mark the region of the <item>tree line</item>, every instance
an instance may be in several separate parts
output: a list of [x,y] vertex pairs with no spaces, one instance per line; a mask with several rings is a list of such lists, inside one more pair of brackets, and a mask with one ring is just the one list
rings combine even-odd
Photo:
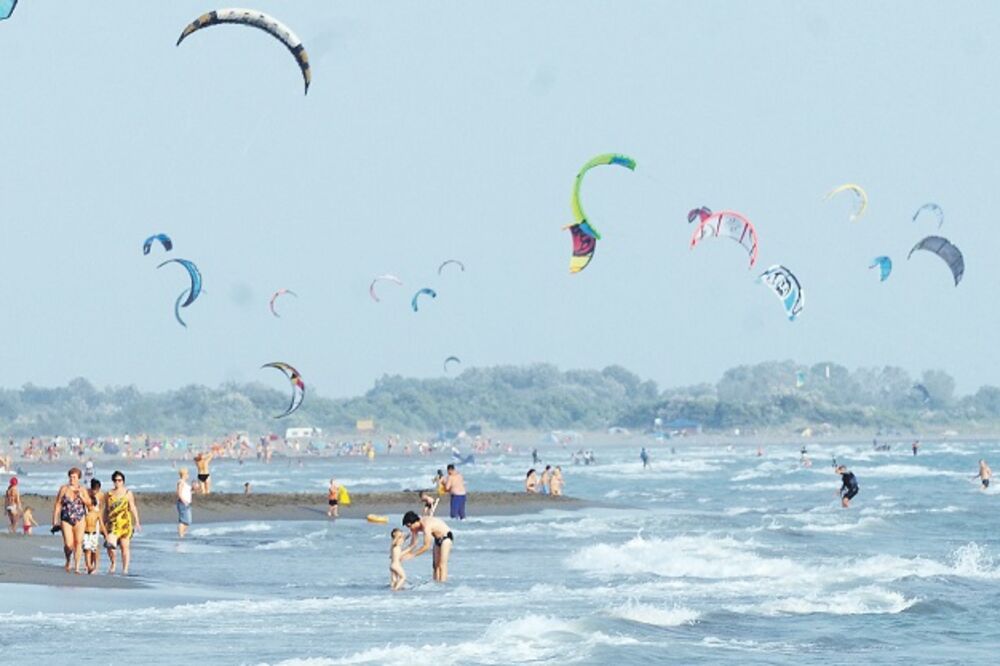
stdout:
[[496,429],[601,429],[613,426],[649,431],[657,418],[666,423],[679,418],[696,421],[706,429],[829,426],[901,430],[953,424],[989,425],[1000,420],[1000,388],[985,385],[972,395],[955,396],[955,381],[943,370],[928,370],[915,378],[899,367],[849,369],[834,363],[804,365],[783,361],[740,366],[727,370],[717,383],[662,389],[621,366],[610,366],[600,370],[561,370],[550,364],[470,368],[453,378],[408,378],[392,375],[382,376],[366,394],[340,400],[309,394],[300,411],[280,421],[273,418],[287,403],[288,393],[258,384],[225,384],[215,389],[195,384],[164,392],[141,392],[135,386],[97,388],[84,378],[73,379],[65,387],[43,388],[28,384],[19,389],[0,389],[0,432],[17,437],[63,434],[95,437],[130,432],[176,436],[214,434],[239,431],[282,433],[286,427],[311,426],[338,433],[351,432],[359,419],[373,419],[382,430],[432,434],[477,424]]

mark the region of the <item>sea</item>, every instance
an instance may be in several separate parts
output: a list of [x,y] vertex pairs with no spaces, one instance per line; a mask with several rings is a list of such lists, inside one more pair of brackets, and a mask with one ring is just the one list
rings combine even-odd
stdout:
[[[730,445],[632,439],[620,442],[611,439],[584,443],[596,453],[593,465],[573,464],[572,449],[539,442],[542,463],[562,466],[567,494],[594,502],[590,508],[501,516],[476,514],[475,491],[520,490],[531,463],[530,445],[513,454],[480,454],[463,468],[470,492],[468,520],[448,520],[456,537],[447,584],[432,582],[430,553],[406,563],[409,586],[396,594],[387,589],[390,527],[355,519],[310,522],[265,520],[198,525],[197,514],[189,538],[178,543],[173,525],[147,525],[134,543],[133,573],[148,586],[135,591],[0,585],[0,656],[0,662],[15,664],[84,663],[119,664],[271,664],[310,666],[407,663],[458,664],[965,664],[1000,662],[1000,503],[995,486],[984,492],[975,476],[979,458],[1000,462],[1000,442],[924,442],[916,457],[905,440],[875,452],[870,442],[840,443],[806,442],[811,466],[802,465],[799,442],[759,447],[740,437]],[[314,491],[321,495],[332,476],[355,492],[424,488],[449,457],[379,456],[373,461],[345,458],[212,463],[216,491],[239,492],[248,480],[256,492]],[[112,467],[121,467],[135,492],[172,490],[177,475],[168,461],[98,461],[98,477],[108,478]],[[64,478],[65,466],[33,465],[22,479],[24,491],[52,492]],[[854,471],[862,488],[849,509],[841,508],[833,459]],[[62,545],[54,536],[50,540],[40,561],[59,567]],[[644,469],[639,456],[641,445],[648,447],[652,465]]]

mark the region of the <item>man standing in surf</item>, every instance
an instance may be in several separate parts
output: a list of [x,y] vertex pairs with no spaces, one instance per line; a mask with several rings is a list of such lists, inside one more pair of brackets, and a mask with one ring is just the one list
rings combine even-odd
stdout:
[[841,500],[843,508],[849,508],[850,500],[854,498],[859,492],[859,485],[855,475],[844,466],[841,465],[836,468],[836,472],[842,476],[842,485],[840,489]]
[[403,553],[402,559],[406,560],[414,558],[428,551],[433,540],[433,577],[436,582],[446,582],[448,575],[448,563],[451,549],[454,542],[453,534],[445,522],[439,518],[431,516],[418,516],[414,511],[409,511],[403,516],[402,525],[410,530],[412,543],[416,543],[418,535],[422,534],[423,538],[421,545],[415,549],[412,548]]

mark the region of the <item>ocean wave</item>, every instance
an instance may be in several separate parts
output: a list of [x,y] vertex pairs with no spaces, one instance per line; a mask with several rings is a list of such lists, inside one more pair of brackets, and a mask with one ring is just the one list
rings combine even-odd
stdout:
[[347,664],[378,664],[427,660],[442,666],[471,663],[490,664],[555,661],[569,663],[586,659],[597,646],[639,645],[638,640],[624,636],[616,636],[593,630],[580,621],[530,614],[511,620],[496,620],[483,633],[472,640],[449,644],[393,645],[366,649],[339,658],[313,657],[291,659],[279,662],[273,666],[337,666]]
[[250,523],[198,528],[193,529],[188,533],[192,536],[200,537],[219,536],[234,534],[249,533],[255,533],[271,531],[272,526],[266,523],[260,523],[252,522]]
[[781,597],[767,600],[757,604],[727,607],[731,611],[741,613],[761,614],[771,616],[787,614],[821,614],[844,615],[877,614],[898,614],[908,609],[921,600],[914,598],[907,599],[899,593],[876,586],[868,586],[849,590],[805,597]]
[[608,611],[610,616],[638,623],[661,627],[671,627],[692,624],[702,615],[698,612],[684,607],[663,608],[631,600]]

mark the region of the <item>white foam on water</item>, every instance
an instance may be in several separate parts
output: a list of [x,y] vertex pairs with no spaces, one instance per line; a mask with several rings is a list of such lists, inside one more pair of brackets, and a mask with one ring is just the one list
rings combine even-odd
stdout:
[[899,478],[932,476],[933,477],[949,476],[954,477],[966,477],[972,475],[959,472],[927,467],[915,464],[900,464],[896,463],[871,467],[859,467],[852,470],[857,474],[862,483],[865,477],[882,478]]
[[899,614],[915,604],[920,600],[915,598],[908,599],[899,593],[876,586],[869,586],[850,590],[813,595],[805,597],[783,597],[767,600],[757,604],[728,607],[733,612],[771,616],[787,614],[821,614],[844,615],[877,614]]
[[713,636],[707,636],[700,641],[702,645],[708,647],[741,651],[797,654],[811,650],[814,646],[807,644],[795,644],[783,642],[762,642],[751,640],[725,639]]
[[838,533],[867,528],[885,523],[882,518],[870,516],[862,518],[856,522],[819,524],[820,523],[811,522],[801,527],[803,531],[819,533]]
[[614,636],[587,628],[579,621],[529,614],[513,620],[498,620],[489,625],[483,633],[472,640],[452,644],[392,645],[362,650],[341,658],[299,658],[279,662],[274,666],[332,666],[346,664],[379,664],[421,661],[447,666],[467,663],[498,664],[556,661],[560,663],[570,663],[586,659],[597,646],[637,645],[640,641],[624,636]]
[[638,623],[661,627],[672,627],[692,624],[696,622],[701,615],[699,612],[683,607],[663,608],[638,602],[631,598],[629,601],[608,611],[612,617],[623,619]]
[[598,544],[584,548],[566,561],[567,567],[599,575],[612,576],[649,574],[663,577],[712,579],[757,577],[772,578],[807,575],[808,571],[798,563],[788,558],[763,558],[754,553],[751,544],[740,542],[730,537],[680,536],[665,540],[636,537],[621,545]]
[[252,522],[243,524],[197,528],[190,530],[189,535],[198,537],[219,536],[233,534],[266,532],[272,529],[271,525],[264,523],[258,523]]
[[254,546],[253,550],[282,550],[298,548],[313,548],[317,545],[317,541],[328,533],[326,530],[319,530],[297,537],[258,544]]

